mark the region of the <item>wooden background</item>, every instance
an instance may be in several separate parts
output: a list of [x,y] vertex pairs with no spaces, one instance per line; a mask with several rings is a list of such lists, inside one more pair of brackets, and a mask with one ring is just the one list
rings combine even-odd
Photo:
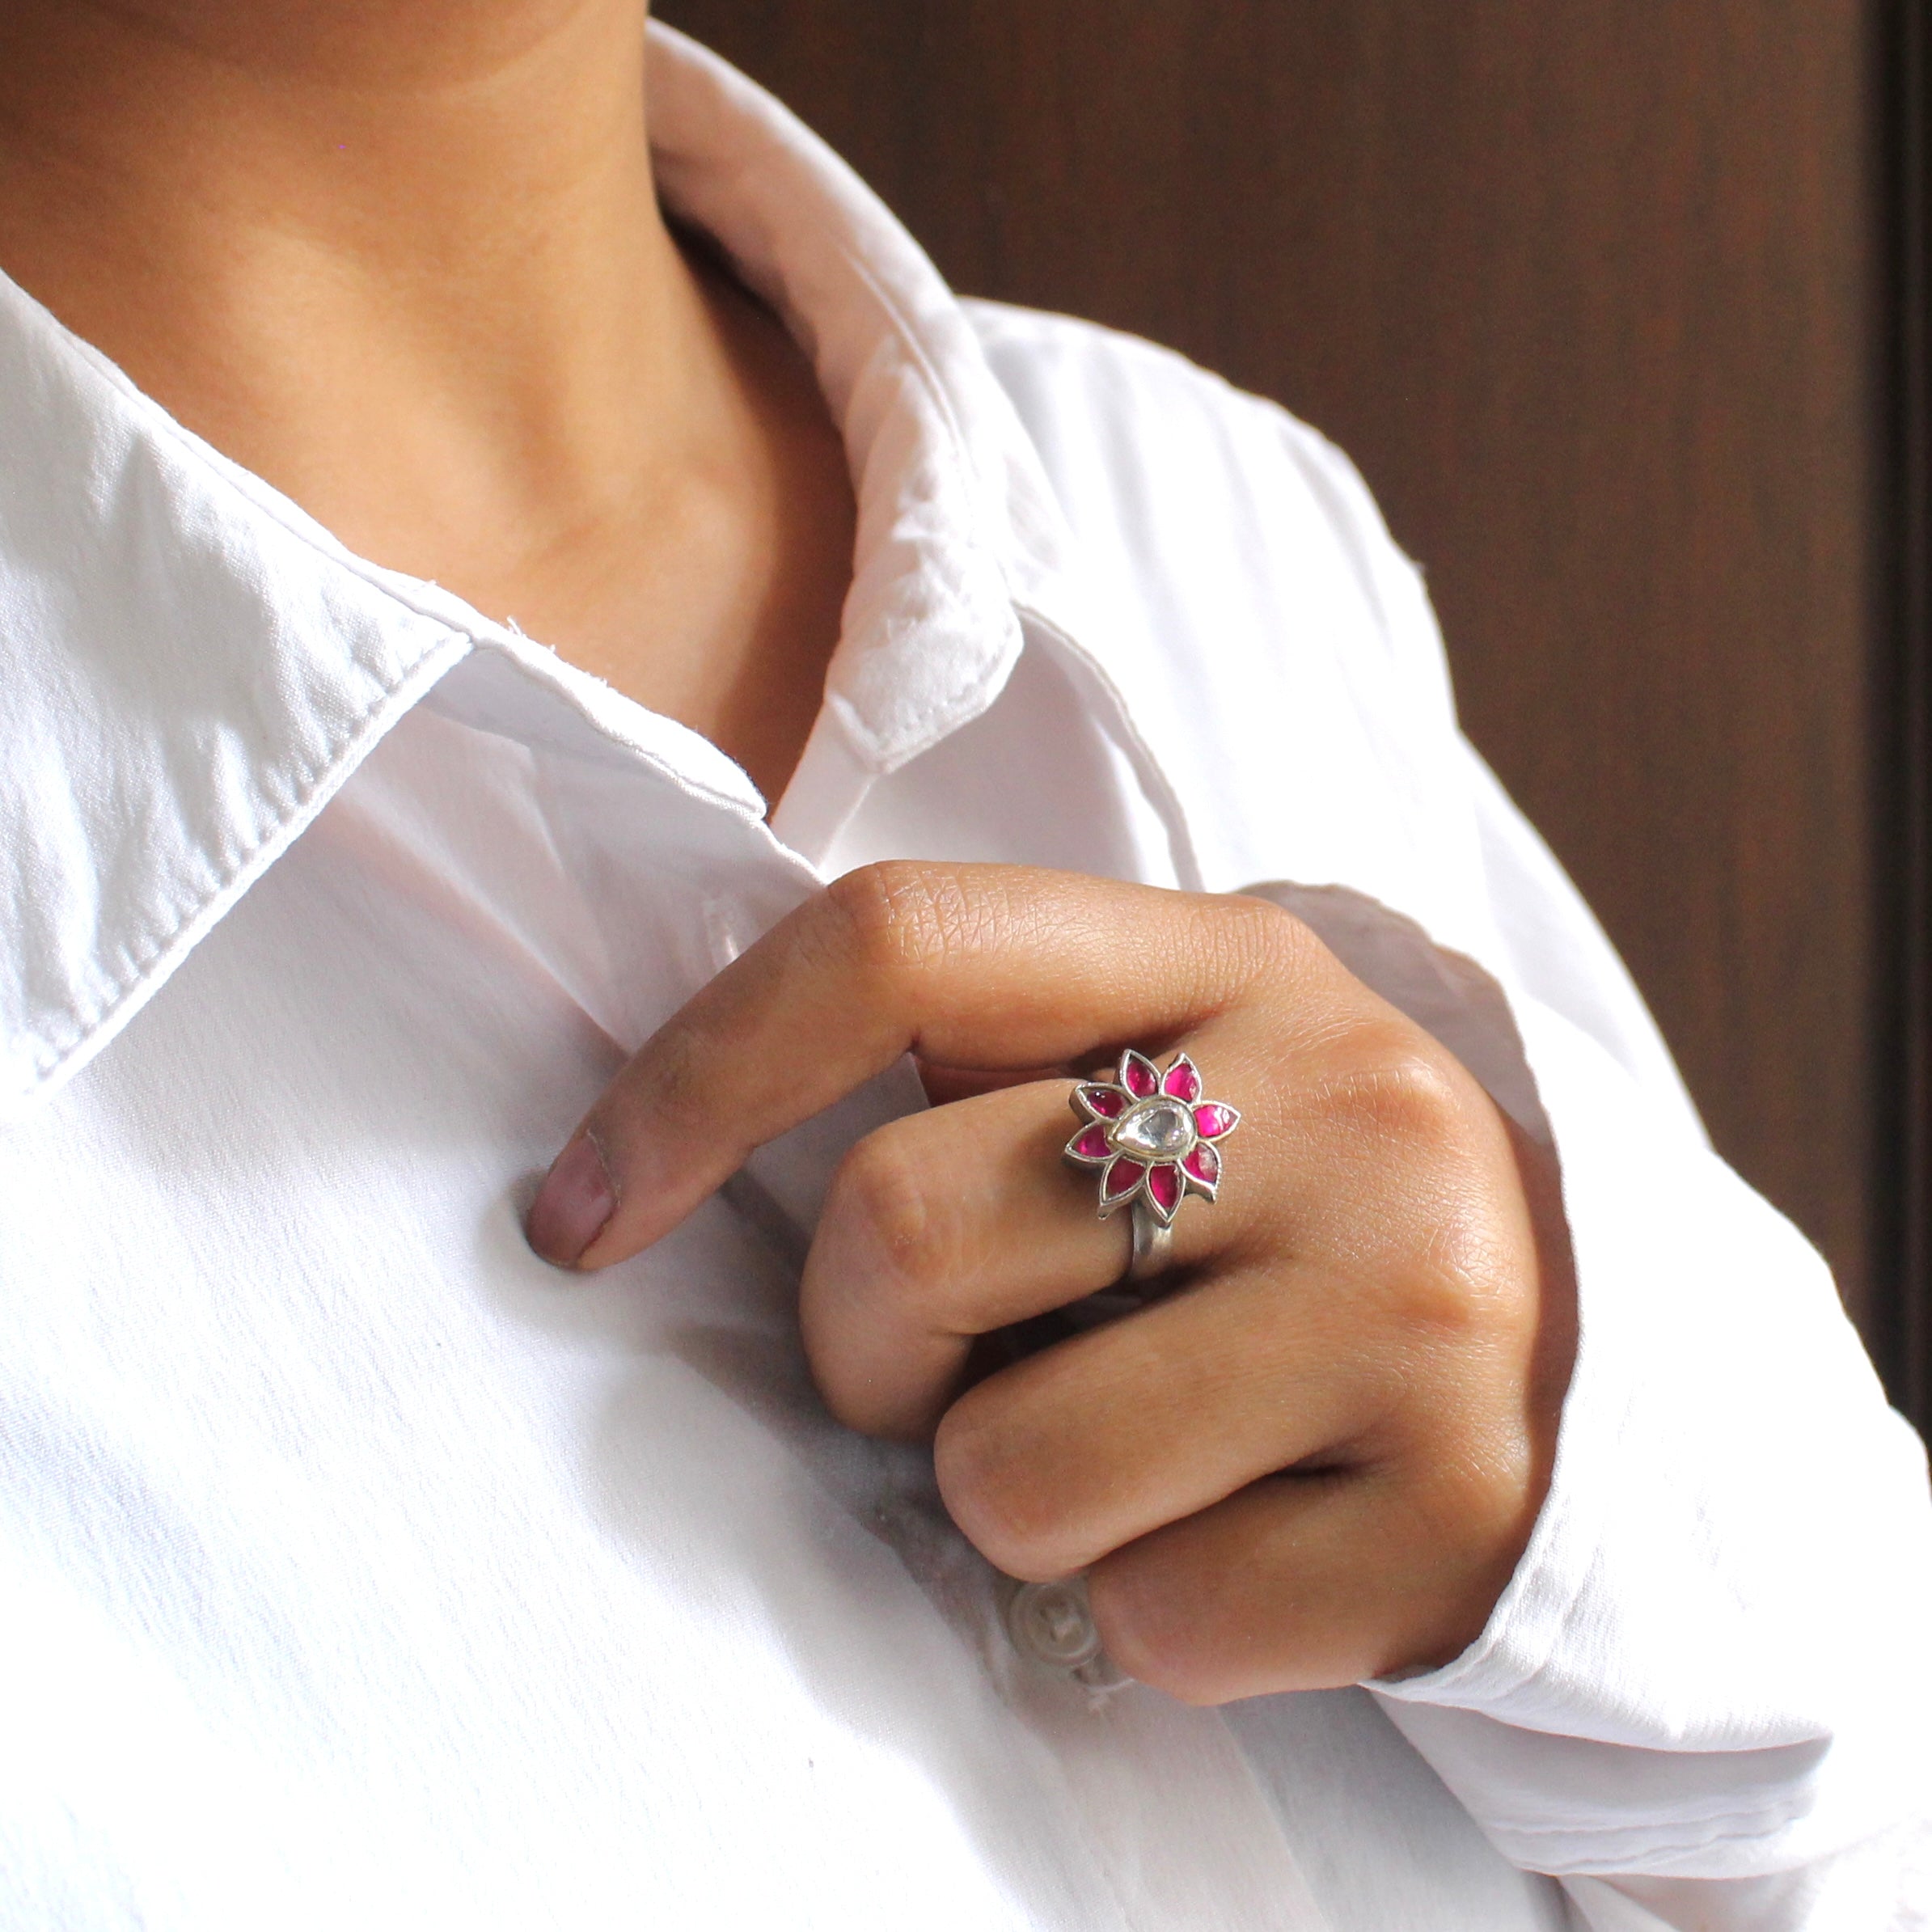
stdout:
[[1723,1151],[1822,1245],[1901,1397],[1922,1402],[1907,1279],[1907,996],[1904,742],[1898,421],[1899,10],[1841,0],[667,0],[660,11],[776,90],[873,181],[962,290],[1087,315],[1160,340],[1289,406],[1349,449],[1428,576],[1449,642],[1467,728],[1578,879],[1645,988]]

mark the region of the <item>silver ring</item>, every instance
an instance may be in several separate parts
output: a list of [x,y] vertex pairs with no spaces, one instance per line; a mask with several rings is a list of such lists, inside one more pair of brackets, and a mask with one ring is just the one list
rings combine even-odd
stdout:
[[1132,1232],[1131,1257],[1124,1279],[1143,1282],[1166,1270],[1172,1245],[1172,1224],[1183,1201],[1191,1194],[1214,1202],[1224,1173],[1220,1144],[1240,1122],[1237,1109],[1204,1098],[1199,1072],[1186,1054],[1177,1054],[1164,1072],[1146,1056],[1130,1048],[1122,1053],[1114,1079],[1076,1083],[1069,1101],[1082,1124],[1065,1148],[1065,1159],[1077,1166],[1099,1171],[1099,1215],[1103,1220],[1123,1207],[1130,1209]]
[[1144,1203],[1136,1203],[1131,1211],[1131,1254],[1124,1279],[1134,1282],[1145,1281],[1166,1272],[1173,1243],[1172,1226],[1161,1224]]

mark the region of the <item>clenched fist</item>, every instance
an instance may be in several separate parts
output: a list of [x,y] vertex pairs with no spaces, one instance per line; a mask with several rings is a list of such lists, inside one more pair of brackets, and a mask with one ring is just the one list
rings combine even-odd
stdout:
[[[611,1084],[554,1165],[529,1218],[532,1245],[557,1263],[598,1269],[655,1241],[726,1179],[746,1155],[911,1051],[941,1105],[877,1130],[853,1148],[837,1173],[805,1270],[801,1320],[811,1368],[832,1412],[856,1430],[932,1440],[941,1490],[961,1530],[1003,1571],[1038,1581],[1084,1571],[1106,1651],[1131,1675],[1192,1702],[1345,1684],[1449,1660],[1478,1635],[1523,1551],[1546,1486],[1574,1346],[1574,1300],[1553,1166],[1446,1049],[1349,974],[1304,924],[1262,900],[1179,894],[1026,868],[894,863],[852,873],[788,916],[662,1026]],[[1169,1290],[1125,1315],[1014,1359],[982,1340],[1112,1286],[1127,1265],[1127,1216],[1097,1217],[1094,1176],[1066,1165],[1070,1084],[1127,1046],[1190,1054],[1215,1095],[1241,1110],[1215,1203],[1185,1203],[1174,1224]]]

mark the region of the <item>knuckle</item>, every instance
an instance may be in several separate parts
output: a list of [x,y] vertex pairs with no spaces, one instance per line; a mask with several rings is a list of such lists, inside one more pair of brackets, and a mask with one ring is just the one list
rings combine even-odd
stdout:
[[1430,1350],[1412,1368],[1418,1378],[1435,1367],[1440,1348],[1461,1349],[1469,1347],[1486,1328],[1487,1299],[1479,1279],[1462,1269],[1426,1265],[1416,1267],[1396,1284],[1389,1298],[1402,1329],[1417,1349]]
[[1135,1663],[1122,1665],[1129,1676],[1181,1703],[1198,1707],[1211,1707],[1228,1701],[1234,1693],[1224,1686],[1222,1674],[1202,1656],[1197,1644],[1170,1642],[1154,1647],[1143,1646]]
[[1433,1336],[1461,1350],[1507,1341],[1524,1324],[1524,1298],[1511,1291],[1520,1273],[1488,1217],[1472,1207],[1449,1203],[1435,1215],[1414,1265],[1401,1283],[1399,1312],[1407,1329],[1419,1336]]
[[1428,1442],[1414,1445],[1419,1473],[1410,1504],[1410,1535],[1418,1547],[1455,1553],[1461,1562],[1479,1572],[1508,1572],[1527,1545],[1541,1494],[1536,1448],[1527,1431],[1499,1425],[1460,1434],[1432,1430]]
[[1298,980],[1307,974],[1311,961],[1326,951],[1318,937],[1304,920],[1271,900],[1251,895],[1228,895],[1220,901],[1215,929],[1223,953],[1224,976],[1238,983],[1255,980]]
[[[1203,1706],[1223,1702],[1228,1694],[1224,1671],[1218,1667],[1210,1635],[1211,1622],[1199,1614],[1196,1592],[1177,1592],[1160,1570],[1143,1560],[1125,1562],[1118,1556],[1096,1566],[1089,1577],[1089,1597],[1105,1650],[1114,1662],[1131,1678],[1183,1703]],[[1139,1558],[1139,1551],[1122,1555]]]
[[936,1303],[941,1287],[956,1277],[961,1258],[959,1221],[954,1201],[943,1189],[935,1194],[928,1165],[916,1159],[904,1135],[889,1127],[868,1135],[848,1153],[835,1176],[824,1219],[839,1234],[839,1248],[852,1287],[871,1298],[890,1296],[902,1305],[920,1307]]
[[680,1014],[662,1027],[615,1084],[598,1110],[598,1121],[608,1129],[624,1127],[645,1114],[671,1131],[709,1132],[716,1060],[709,1039],[688,1015]]
[[981,1553],[1008,1574],[1025,1580],[1050,1580],[1076,1566],[1079,1558],[1070,1552],[1065,1494],[1025,1433],[1013,1427],[995,1384],[987,1382],[963,1395],[941,1418],[934,1443],[935,1470],[941,1496],[958,1525]]
[[842,927],[845,944],[864,966],[892,977],[921,970],[973,944],[979,921],[974,902],[957,869],[902,860],[876,862],[843,875],[827,888],[827,903]]
[[1352,1175],[1342,1196],[1356,1207],[1355,1236],[1380,1260],[1385,1306],[1409,1335],[1461,1350],[1504,1340],[1523,1320],[1535,1275],[1528,1230],[1499,1182],[1494,1124],[1480,1089],[1448,1054],[1406,1023],[1374,1019],[1359,1025],[1319,1089],[1325,1125],[1351,1151],[1346,1163]]
[[1465,1084],[1442,1052],[1407,1022],[1377,1018],[1360,1021],[1351,1029],[1338,1066],[1319,1083],[1318,1095],[1329,1118],[1385,1146],[1431,1150],[1456,1146],[1468,1132],[1468,1102]]
[[1387,1265],[1376,1295],[1389,1344],[1396,1350],[1395,1377],[1404,1407],[1428,1399],[1428,1392],[1464,1386],[1472,1376],[1483,1378],[1520,1354],[1533,1321],[1532,1278],[1525,1270],[1497,1213],[1468,1186],[1439,1176],[1441,1183],[1411,1190],[1389,1234]]

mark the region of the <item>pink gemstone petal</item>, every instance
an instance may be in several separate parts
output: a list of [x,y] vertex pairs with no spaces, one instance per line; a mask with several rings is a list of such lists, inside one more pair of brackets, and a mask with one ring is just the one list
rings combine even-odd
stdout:
[[1211,1139],[1224,1136],[1237,1126],[1241,1117],[1237,1110],[1223,1104],[1207,1102],[1194,1106],[1194,1116],[1196,1131],[1203,1139]]
[[1177,1057],[1163,1079],[1161,1090],[1166,1095],[1191,1104],[1200,1098],[1201,1084],[1199,1074],[1188,1056],[1182,1055]]
[[1153,1063],[1144,1055],[1130,1049],[1122,1055],[1118,1083],[1139,1100],[1152,1097],[1159,1089],[1159,1073]]
[[1104,1125],[1096,1123],[1084,1130],[1070,1142],[1067,1152],[1074,1159],[1097,1165],[1106,1163],[1111,1153],[1107,1138],[1107,1130]]
[[1122,1089],[1111,1084],[1091,1084],[1080,1086],[1077,1091],[1078,1103],[1095,1117],[1109,1119],[1118,1118],[1130,1105],[1130,1097]]
[[1220,1170],[1220,1160],[1216,1151],[1211,1144],[1203,1142],[1197,1144],[1182,1164],[1189,1175],[1211,1189],[1218,1183]]
[[1146,1171],[1144,1165],[1122,1156],[1116,1158],[1102,1178],[1102,1199],[1110,1204],[1122,1200],[1135,1190]]
[[1182,1196],[1183,1184],[1178,1167],[1171,1162],[1154,1165],[1148,1172],[1148,1187],[1149,1196],[1163,1221],[1171,1220]]

